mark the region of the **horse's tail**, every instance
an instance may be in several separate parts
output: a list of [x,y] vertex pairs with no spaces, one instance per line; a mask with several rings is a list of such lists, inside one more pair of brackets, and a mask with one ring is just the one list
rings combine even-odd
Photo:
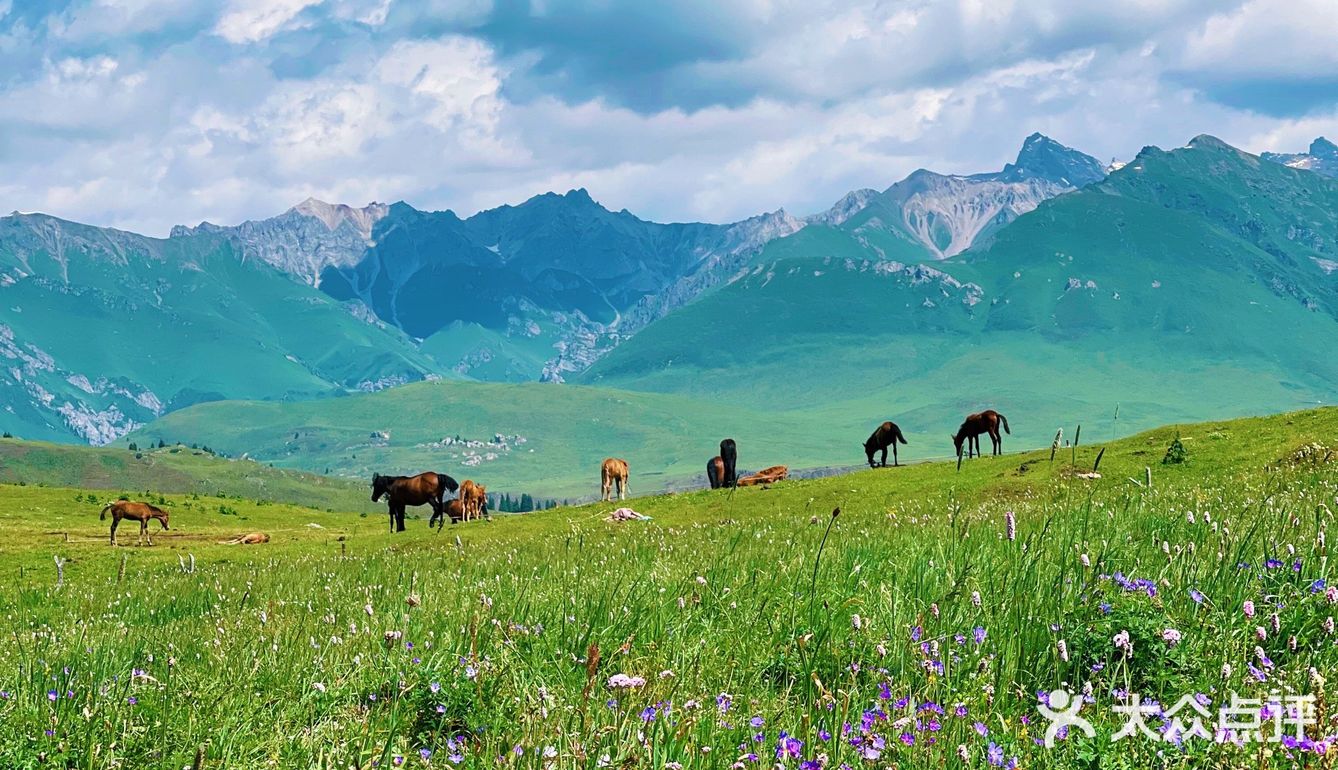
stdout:
[[101,511],[99,519],[105,521],[107,512],[116,504],[112,503],[108,503]]
[[999,417],[1004,429],[1005,433],[1011,434],[1009,427],[1008,421],[1004,415],[1000,413]]
[[908,444],[908,442],[905,438],[899,426],[894,425],[895,429],[895,440],[897,440],[902,444]]
[[454,493],[458,490],[459,486],[458,482],[452,477],[443,473],[437,472],[440,481],[447,491]]

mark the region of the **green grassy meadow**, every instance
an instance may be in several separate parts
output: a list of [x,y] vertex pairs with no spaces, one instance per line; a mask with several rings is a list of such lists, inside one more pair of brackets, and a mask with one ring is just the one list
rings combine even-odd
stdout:
[[[428,531],[424,517],[392,536],[385,517],[196,495],[162,495],[173,526],[142,548],[123,527],[120,548],[107,546],[99,493],[32,485],[0,487],[0,555],[7,575],[0,605],[11,631],[0,636],[0,768],[356,767],[693,768],[746,767],[957,768],[1330,767],[1335,726],[1324,684],[1338,661],[1327,534],[1338,492],[1338,464],[1291,459],[1304,444],[1338,444],[1338,409],[1168,427],[1113,442],[965,461],[960,470],[945,461],[731,491],[699,491],[632,501],[651,521],[606,523],[609,504],[569,507]],[[1234,693],[1267,700],[1270,693],[1315,695],[1319,712],[1305,742],[1265,743],[1187,738],[1177,745],[1145,737],[1111,742],[1124,720],[1110,710],[1134,691],[1165,713],[1184,694],[1218,708]],[[1061,687],[1091,695],[1082,712],[1098,729],[1095,739],[1074,732],[1046,750],[1037,699]],[[254,530],[272,535],[266,546],[224,546],[215,541]],[[1189,456],[1181,465],[1161,463],[1177,434]],[[1080,478],[1104,447],[1099,479]],[[1160,734],[1167,720],[1154,714],[1147,723]]]

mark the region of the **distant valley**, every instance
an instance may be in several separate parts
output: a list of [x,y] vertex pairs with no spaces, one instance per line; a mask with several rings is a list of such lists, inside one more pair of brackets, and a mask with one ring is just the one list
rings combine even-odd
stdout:
[[[1111,430],[1330,401],[1338,370],[1312,342],[1338,332],[1338,148],[1320,138],[1305,153],[1252,156],[1206,136],[1171,152],[1150,148],[1113,169],[1037,133],[1001,171],[955,176],[920,170],[887,188],[852,191],[827,210],[801,218],[780,210],[730,224],[659,224],[601,206],[584,190],[544,195],[465,218],[397,203],[352,207],[309,199],[277,217],[229,226],[178,227],[163,240],[26,213],[0,218],[0,428],[26,438],[106,444],[127,436],[199,442],[295,467],[357,475],[376,463],[407,464],[413,455],[477,464],[529,485],[540,479],[504,457],[452,457],[444,439],[489,442],[495,434],[527,436],[541,452],[563,438],[562,425],[594,405],[636,390],[650,400],[627,416],[724,411],[813,434],[808,448],[777,454],[816,464],[854,462],[842,447],[871,420],[905,415],[911,435],[938,435],[961,412],[981,404],[1013,404],[1025,442],[1048,440],[1060,423],[1111,418]],[[307,421],[336,419],[313,405],[344,394],[387,390],[385,405],[396,404],[399,386],[425,380],[460,381],[440,410],[419,398],[426,430],[398,449],[415,412],[364,410],[348,415],[347,436],[319,448]],[[490,414],[488,400],[509,392],[473,388],[472,382],[566,382],[573,398],[558,398],[550,435],[535,436],[518,413],[491,426],[464,413]],[[263,437],[227,404],[267,402]],[[657,470],[667,476],[697,471],[699,449]],[[541,393],[524,391],[523,403],[543,410]],[[686,423],[668,442],[687,441]],[[574,432],[596,441],[594,425]]]

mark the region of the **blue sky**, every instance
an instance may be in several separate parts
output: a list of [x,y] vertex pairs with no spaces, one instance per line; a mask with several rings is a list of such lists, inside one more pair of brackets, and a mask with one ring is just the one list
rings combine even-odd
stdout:
[[1249,150],[1301,151],[1321,133],[1338,139],[1338,3],[1333,0],[958,0],[954,2],[781,0],[416,0],[67,0],[0,0],[0,210],[35,211],[162,235],[175,223],[230,222],[273,215],[309,196],[349,203],[404,200],[421,208],[452,208],[462,215],[550,190],[584,186],[604,205],[658,220],[727,221],[782,207],[798,215],[825,208],[851,188],[887,186],[918,167],[965,173],[996,169],[1012,158],[1026,135],[1037,130],[1105,160],[1132,157],[1143,145],[1176,146],[1207,132]]

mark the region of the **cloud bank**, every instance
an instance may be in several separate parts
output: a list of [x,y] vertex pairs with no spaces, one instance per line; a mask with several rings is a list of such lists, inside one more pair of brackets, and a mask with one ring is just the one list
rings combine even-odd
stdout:
[[74,0],[0,7],[0,206],[162,235],[175,223],[230,222],[272,215],[309,196],[355,204],[403,199],[421,208],[452,208],[462,215],[550,190],[584,186],[603,204],[659,220],[727,221],[782,207],[801,214],[824,208],[851,188],[885,187],[919,166],[952,173],[996,169],[1012,157],[1024,136],[1036,130],[1104,159],[1130,157],[1145,145],[1178,146],[1197,133],[1211,133],[1252,151],[1303,149],[1316,134],[1338,135],[1338,7],[1329,0],[1132,0],[1124,3],[1000,0],[910,1],[686,0],[674,4],[615,0]]

